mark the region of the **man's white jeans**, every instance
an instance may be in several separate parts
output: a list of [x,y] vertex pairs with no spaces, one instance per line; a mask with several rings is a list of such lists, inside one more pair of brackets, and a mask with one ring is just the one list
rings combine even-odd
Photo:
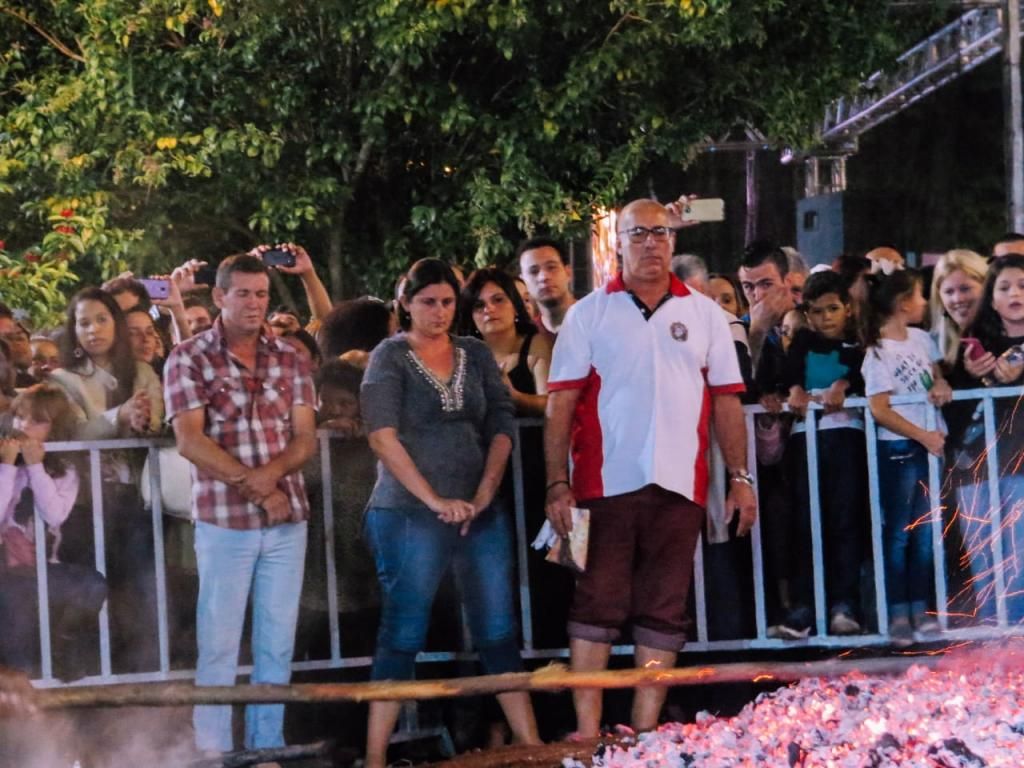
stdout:
[[[307,523],[288,524],[255,530],[234,530],[198,521],[196,525],[195,544],[200,582],[197,612],[198,661],[195,681],[197,686],[233,685],[236,681],[240,643],[249,593],[252,588],[253,617],[252,628],[253,683],[288,683],[290,678],[307,538]],[[284,704],[249,705],[246,710],[245,749],[255,749],[283,746]],[[232,751],[231,706],[196,706],[193,715],[196,745],[199,750]]]

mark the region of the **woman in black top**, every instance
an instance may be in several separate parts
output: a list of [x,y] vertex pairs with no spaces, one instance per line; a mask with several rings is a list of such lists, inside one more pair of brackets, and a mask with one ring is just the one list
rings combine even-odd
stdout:
[[[550,341],[538,334],[511,276],[496,268],[483,268],[470,275],[461,293],[460,306],[463,334],[480,337],[487,344],[504,374],[507,386],[520,416],[543,416],[546,404],[547,380],[552,351]],[[568,641],[565,622],[572,596],[573,580],[570,572],[542,563],[543,555],[530,550],[530,586],[533,645],[540,648],[565,647]],[[523,427],[518,430],[522,463],[524,516],[527,540],[535,536],[544,523],[544,480],[543,431],[541,427]],[[511,507],[513,501],[511,461],[500,494]]]
[[461,293],[460,308],[463,335],[481,337],[490,349],[503,373],[518,414],[525,416],[543,416],[546,405],[547,381],[551,357],[551,344],[538,334],[511,276],[496,268],[490,267],[474,271],[469,277]]

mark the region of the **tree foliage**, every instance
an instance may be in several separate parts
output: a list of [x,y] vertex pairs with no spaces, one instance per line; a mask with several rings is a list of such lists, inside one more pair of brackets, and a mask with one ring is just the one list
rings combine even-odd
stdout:
[[699,140],[748,122],[780,142],[807,143],[825,103],[883,64],[897,48],[884,0],[490,0],[51,0],[47,3],[0,3],[0,236],[14,249],[36,248],[45,263],[71,258],[81,276],[94,279],[122,268],[155,269],[191,256],[213,257],[266,240],[299,239],[318,255],[336,295],[379,290],[408,259],[427,254],[483,263],[507,257],[516,236],[540,229],[566,234],[583,231],[595,206],[621,201],[639,171],[652,162],[686,163]]

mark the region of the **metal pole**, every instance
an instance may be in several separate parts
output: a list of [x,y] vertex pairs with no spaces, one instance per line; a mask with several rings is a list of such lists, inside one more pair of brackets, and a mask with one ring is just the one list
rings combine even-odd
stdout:
[[758,207],[759,203],[757,187],[757,176],[756,169],[757,155],[756,151],[747,151],[745,158],[745,199],[746,207],[744,243],[748,244],[754,240],[757,234]]
[[1022,110],[1024,106],[1022,99],[1021,66],[1021,44],[1020,37],[1021,25],[1020,0],[1004,0],[1002,10],[1003,91],[1004,97],[1004,152],[1006,172],[1006,189],[1008,229],[1015,232],[1024,231],[1024,126],[1022,122]]

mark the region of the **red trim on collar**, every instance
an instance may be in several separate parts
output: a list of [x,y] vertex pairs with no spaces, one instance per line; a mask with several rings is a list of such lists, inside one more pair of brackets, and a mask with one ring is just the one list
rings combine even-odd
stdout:
[[626,288],[621,270],[606,284],[605,289],[606,293],[610,294],[613,293],[626,291]]
[[679,297],[690,295],[690,290],[686,284],[673,273],[670,273],[670,285],[669,289],[672,295]]
[[[690,290],[686,284],[675,276],[675,274],[670,273],[670,280],[669,291],[673,296],[682,297],[690,295]],[[620,271],[605,285],[605,291],[609,294],[628,290],[625,284],[622,272]]]

